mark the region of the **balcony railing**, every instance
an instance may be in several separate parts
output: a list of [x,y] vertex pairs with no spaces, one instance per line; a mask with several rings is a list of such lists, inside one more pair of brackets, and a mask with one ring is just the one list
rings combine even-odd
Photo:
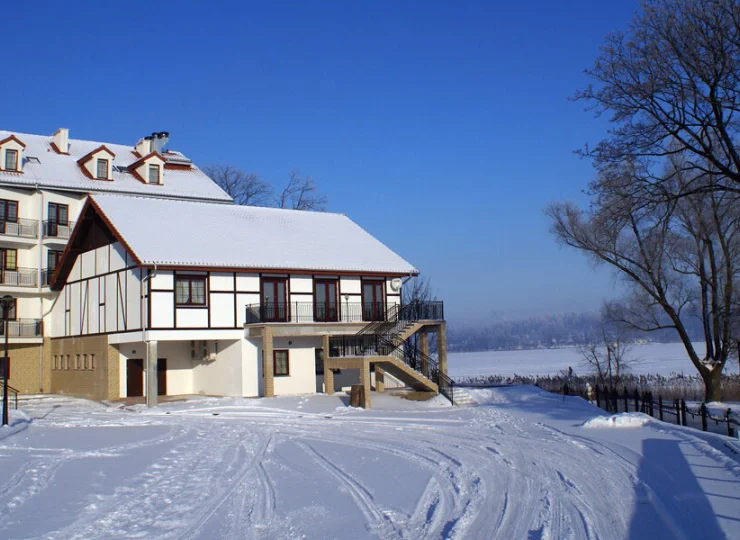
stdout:
[[43,223],[43,229],[44,237],[48,237],[66,239],[70,237],[71,233],[75,226],[75,222],[69,221],[62,223],[45,220]]
[[[21,319],[17,320],[8,320],[8,337],[24,337],[28,338],[35,337],[39,337],[43,335],[43,321],[36,319]],[[5,336],[5,326],[2,320],[0,318],[0,336]]]
[[380,320],[375,317],[384,317],[385,311],[381,303],[339,302],[278,302],[267,304],[251,304],[246,306],[246,324],[253,324],[271,322],[296,322],[300,323],[319,322],[337,322],[354,323]]
[[39,228],[39,220],[25,219],[20,218],[15,221],[0,220],[0,234],[10,236],[28,238],[38,238]]
[[[24,287],[38,287],[39,271],[35,268],[19,268],[21,267],[12,270],[4,269],[0,269],[0,284],[5,285]],[[42,280],[45,279],[44,271],[42,271]]]

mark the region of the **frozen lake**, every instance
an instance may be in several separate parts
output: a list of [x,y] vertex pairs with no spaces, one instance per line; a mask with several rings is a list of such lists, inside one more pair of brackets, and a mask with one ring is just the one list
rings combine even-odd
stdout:
[[[450,376],[454,378],[474,376],[497,375],[507,376],[520,375],[555,375],[559,371],[572,367],[576,373],[584,373],[588,371],[577,348],[563,348],[510,351],[490,351],[467,353],[450,353],[448,359]],[[696,374],[696,370],[691,363],[681,343],[668,343],[666,344],[633,345],[627,355],[636,362],[630,367],[634,374],[655,374],[668,375],[675,373]],[[725,372],[738,373],[738,357],[732,356],[725,365]],[[695,343],[698,352],[703,352],[704,343]]]

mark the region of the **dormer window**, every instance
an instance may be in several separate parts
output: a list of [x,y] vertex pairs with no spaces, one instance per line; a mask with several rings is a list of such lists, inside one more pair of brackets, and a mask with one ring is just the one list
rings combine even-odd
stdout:
[[22,173],[23,158],[23,152],[26,146],[23,142],[14,135],[11,134],[10,136],[0,141],[0,170]]
[[101,179],[108,179],[109,164],[109,160],[105,159],[97,159],[96,174],[96,178]]
[[5,154],[5,165],[4,169],[11,171],[18,171],[18,154],[17,150],[6,149]]
[[83,173],[89,178],[95,180],[112,180],[112,160],[116,158],[115,154],[104,145],[103,145],[88,153],[77,161]]
[[160,178],[160,165],[149,165],[148,172],[148,183],[153,184],[160,184],[159,176]]

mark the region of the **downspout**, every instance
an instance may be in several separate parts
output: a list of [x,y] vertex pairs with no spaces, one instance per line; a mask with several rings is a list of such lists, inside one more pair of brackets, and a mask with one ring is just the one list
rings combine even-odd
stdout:
[[[149,331],[147,327],[148,325],[149,312],[147,310],[147,318],[144,317],[144,295],[142,295],[140,305],[140,316],[142,331],[142,336],[145,348],[145,359],[146,361],[145,368],[148,378],[151,374],[149,369],[149,364],[150,360],[149,355]],[[142,283],[148,283],[149,286],[152,278],[156,277],[157,273],[157,264],[154,262],[154,270],[142,279]],[[148,390],[149,386],[149,381],[147,378],[147,405],[149,402],[149,394]],[[149,304],[151,305],[151,292],[147,290],[147,296],[150,300]]]
[[[44,194],[40,189],[38,183],[35,183],[35,190],[40,196],[40,208],[38,224],[38,239],[37,243],[38,253],[38,267],[37,272],[39,303],[39,308],[41,315],[41,320],[42,330],[44,326],[44,320],[43,299],[42,293],[43,283],[42,278],[43,256],[43,224]],[[44,338],[42,331],[42,344],[39,350],[39,392],[43,394],[43,360]],[[56,302],[55,298],[49,311],[50,312]]]

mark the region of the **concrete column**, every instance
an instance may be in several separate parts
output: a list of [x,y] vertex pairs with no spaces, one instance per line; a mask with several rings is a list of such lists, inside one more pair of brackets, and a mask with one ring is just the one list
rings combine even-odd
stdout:
[[329,359],[330,343],[329,345],[330,337],[327,333],[326,335],[322,336],[322,343],[324,363],[324,388],[326,394],[331,395],[334,393],[334,372],[328,367],[331,363]]
[[158,378],[157,374],[158,354],[158,341],[150,341],[146,343],[146,403],[147,407],[155,407],[158,402]]
[[370,408],[371,404],[370,395],[371,388],[370,365],[368,360],[364,358],[360,374],[361,376],[361,381],[360,381],[364,388],[364,401],[361,406],[364,408]]
[[419,333],[419,349],[422,354],[421,363],[421,372],[425,377],[429,378],[429,368],[427,358],[429,354],[429,342],[428,335],[425,329],[422,329]]
[[264,327],[262,332],[263,344],[263,366],[264,388],[264,397],[274,397],[274,380],[273,357],[273,334],[272,327]]
[[448,373],[447,356],[446,324],[445,322],[444,322],[437,326],[437,343],[439,370],[446,375]]
[[384,380],[384,370],[376,365],[375,368],[375,384],[376,392],[380,393],[384,392],[385,387]]

